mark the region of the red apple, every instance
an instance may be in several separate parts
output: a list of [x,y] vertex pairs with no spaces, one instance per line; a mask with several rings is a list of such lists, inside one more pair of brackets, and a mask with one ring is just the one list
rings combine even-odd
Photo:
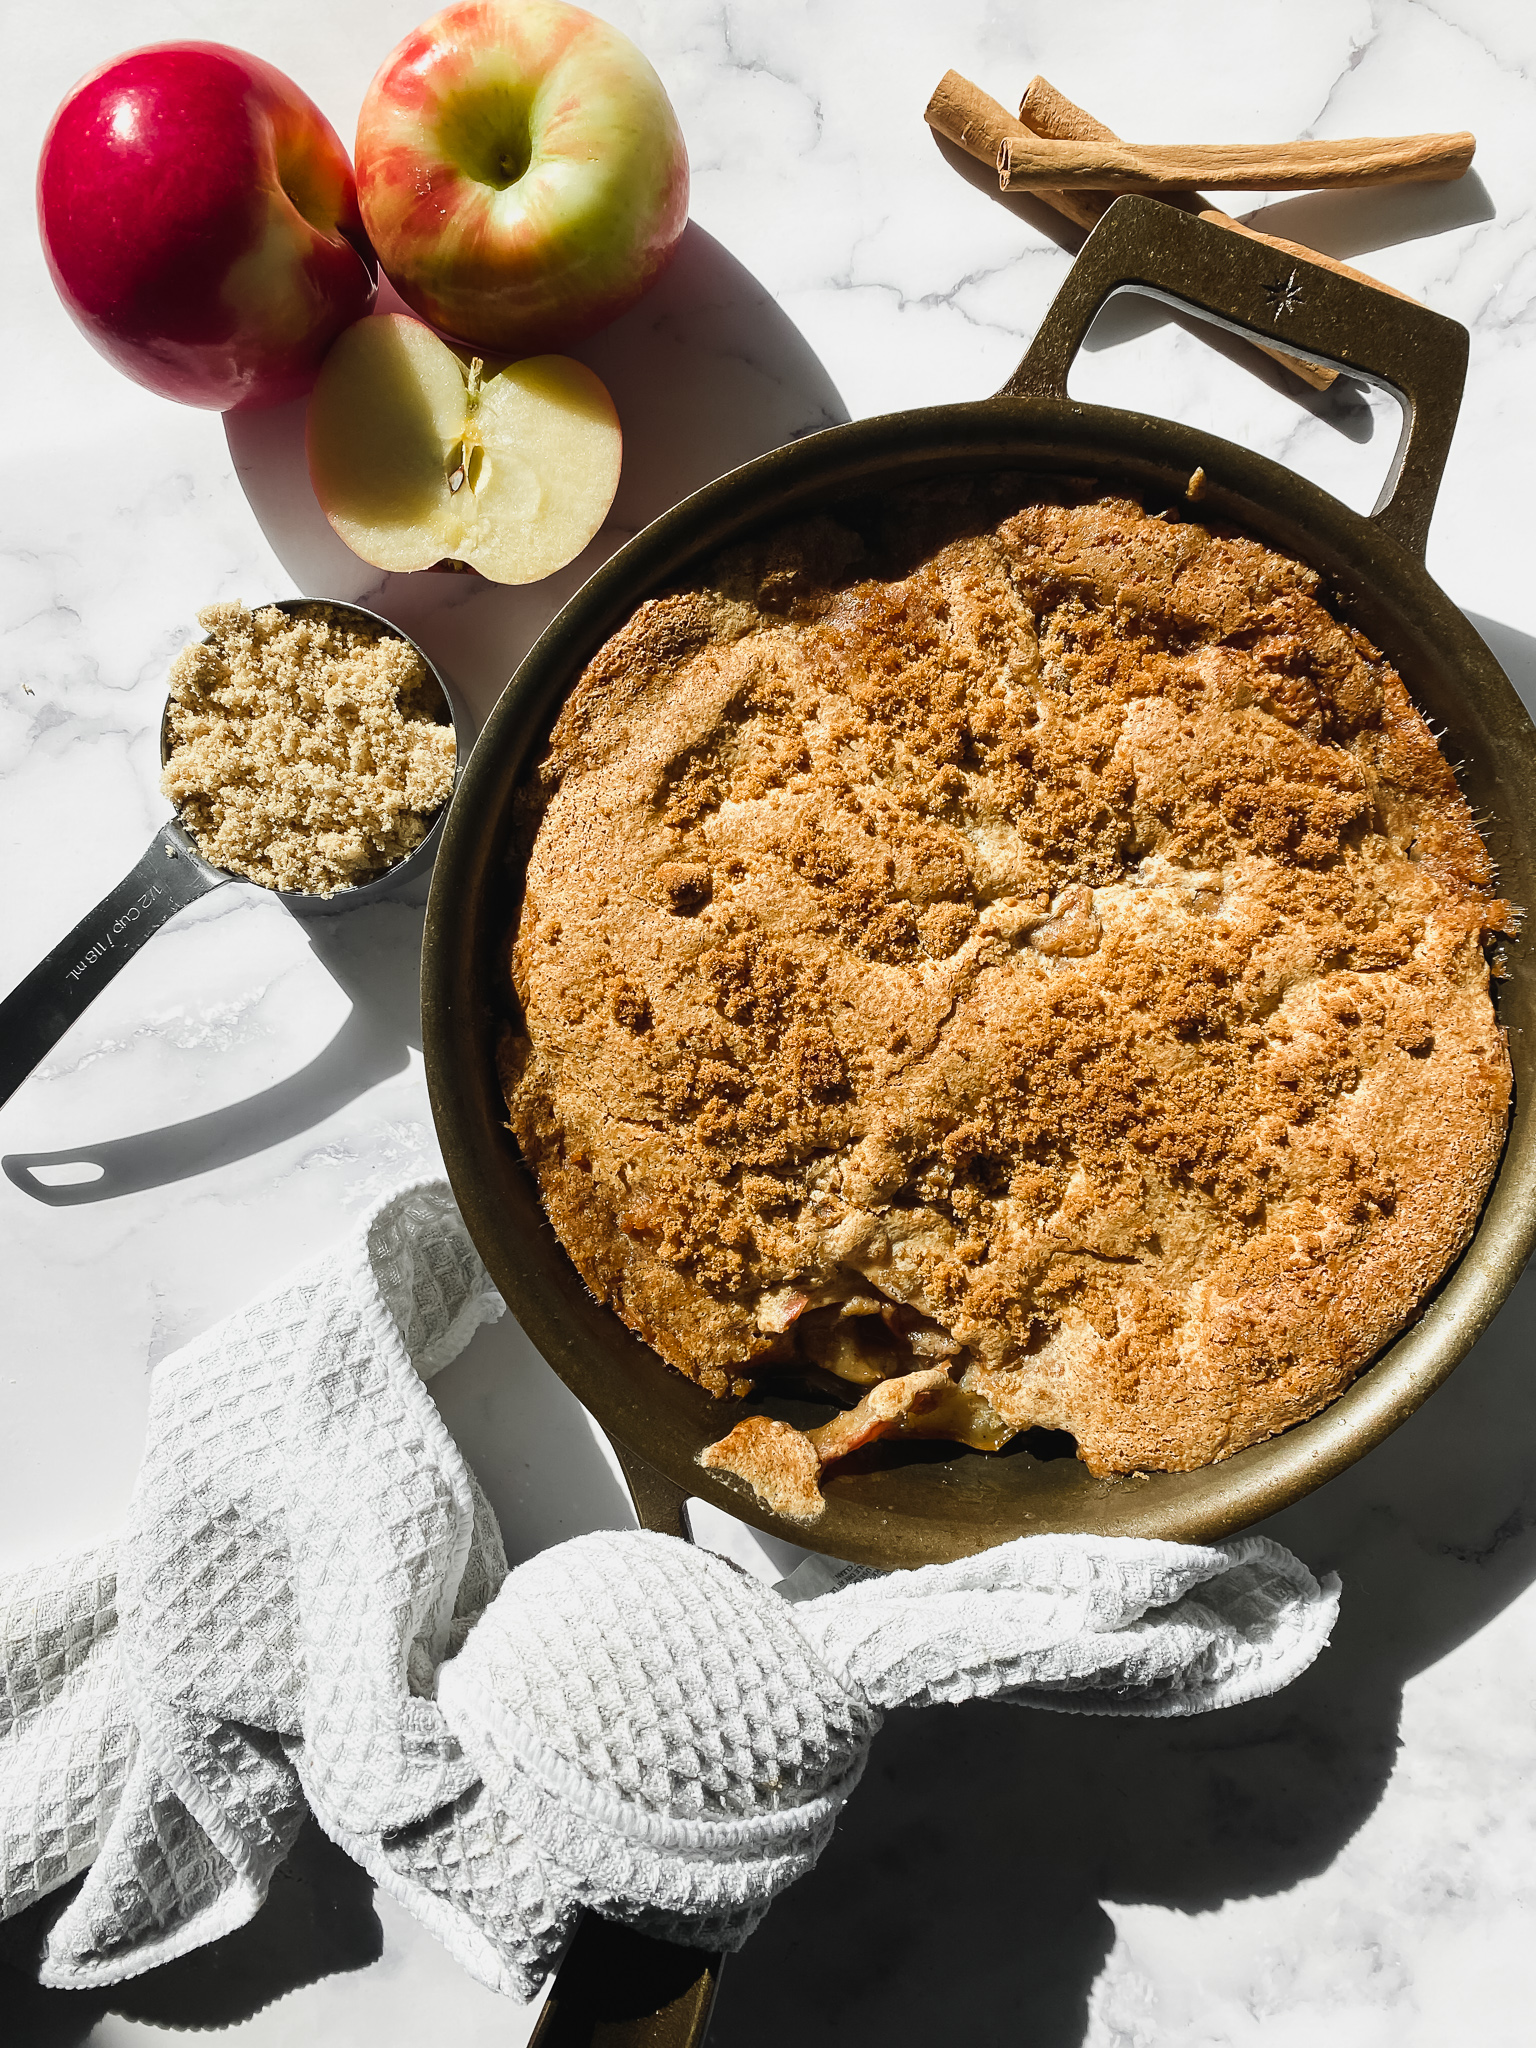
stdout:
[[562,0],[463,0],[418,27],[385,61],[363,101],[355,150],[362,216],[387,276],[415,312],[449,334],[488,353],[518,356],[559,350],[611,320],[643,294],[669,260],[687,221],[688,159],[676,116],[652,67],[627,37]]
[[56,113],[44,143],[38,174],[38,217],[49,268],[65,306],[95,347],[124,372],[164,396],[220,411],[280,403],[306,391],[334,337],[369,309],[376,281],[345,149],[321,112],[290,79],[258,58],[218,44],[187,42],[154,46],[126,54],[80,81]]

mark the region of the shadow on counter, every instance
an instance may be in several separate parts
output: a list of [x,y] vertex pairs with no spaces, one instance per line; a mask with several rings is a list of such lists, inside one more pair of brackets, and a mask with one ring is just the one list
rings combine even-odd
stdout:
[[[1231,1900],[1280,1894],[1329,1867],[1378,1805],[1396,1764],[1404,1684],[1489,1624],[1536,1579],[1536,1383],[1530,1369],[1536,1309],[1536,1262],[1531,1263],[1489,1331],[1430,1402],[1357,1466],[1261,1526],[1318,1572],[1339,1571],[1345,1592],[1332,1646],[1305,1676],[1275,1698],[1185,1721],[1119,1722],[984,1705],[897,1714],[882,1732],[845,1822],[815,1871],[787,1894],[724,1976],[711,2039],[715,2047],[916,2048],[936,2039],[1026,2040],[1031,2048],[1081,2048],[1094,1984],[1116,1937],[1104,1902],[1202,1913]],[[1469,616],[1536,715],[1536,639],[1488,618]]]
[[[1030,2048],[1082,2048],[1093,1987],[1116,1938],[1106,1902],[1204,1913],[1230,1900],[1277,1895],[1328,1868],[1378,1806],[1396,1764],[1404,1684],[1489,1624],[1536,1579],[1536,1383],[1530,1369],[1536,1314],[1536,1262],[1532,1262],[1488,1333],[1427,1405],[1357,1466],[1260,1527],[1321,1572],[1338,1570],[1345,1593],[1333,1644],[1306,1675],[1275,1698],[1180,1722],[1115,1721],[988,1705],[896,1714],[882,1732],[844,1823],[817,1868],[786,1895],[724,1974],[711,2037],[713,2048],[922,2048],[932,2041],[1026,2041]],[[1472,620],[1531,709],[1536,710],[1536,639],[1476,615]]]
[[[107,2016],[171,2031],[233,2029],[306,1986],[383,1962],[382,1987],[358,2006],[365,2014],[392,1995],[387,1971],[403,1967],[398,1934],[388,1946],[373,1904],[373,1881],[310,1821],[275,1876],[263,1909],[244,1928],[121,1985],[90,1991],[44,1990],[34,1979],[44,1934],[75,1887],[59,1890],[0,1928],[0,2042],[7,2048],[84,2048]],[[614,1458],[585,1411],[510,1316],[479,1329],[459,1357],[431,1380],[431,1396],[485,1489],[513,1565],[555,1542],[597,1530],[633,1526],[634,1516]],[[328,2047],[333,2007],[299,1999],[278,2021],[261,2023],[255,2038]],[[525,2037],[534,2009],[507,2004],[504,2038],[511,2048]],[[457,1976],[457,1965],[422,1932],[419,1937],[444,1981]],[[447,2015],[441,2040],[449,2048],[453,2015]]]
[[[625,431],[625,466],[609,527],[578,562],[545,584],[510,590],[462,575],[383,576],[351,555],[318,512],[303,459],[303,404],[226,418],[227,439],[243,489],[282,566],[302,594],[360,599],[410,632],[446,673],[479,724],[533,640],[586,577],[624,540],[691,491],[754,456],[848,417],[826,369],[762,285],[710,235],[690,223],[670,271],[635,309],[578,350],[611,388]],[[352,1013],[328,1046],[301,1070],[245,1101],[154,1131],[55,1152],[15,1153],[0,1163],[18,1188],[56,1204],[98,1200],[166,1184],[252,1154],[318,1123],[364,1089],[402,1069],[420,1040],[417,996],[422,912],[406,898],[307,925],[314,952],[351,1000]],[[308,1826],[255,1920],[237,1933],[123,1986],[100,1992],[47,1992],[28,1979],[29,1962],[62,1900],[52,1897],[0,1930],[0,2031],[7,2048],[79,2048],[108,2013],[170,2029],[231,2028],[297,1987],[377,1961],[381,1939],[366,1875]],[[509,1321],[481,1333],[435,1391],[468,1458],[481,1469],[513,1558],[559,1531],[627,1525],[629,1504],[578,1406]]]
[[1275,1698],[1188,1720],[1154,1722],[1077,1717],[989,1704],[896,1714],[877,1739],[864,1780],[820,1865],[787,1893],[723,1977],[711,2048],[910,2048],[936,2041],[1026,2041],[1030,2048],[1081,2048],[1091,1992],[1116,1936],[1104,1901],[1203,1913],[1231,1900],[1282,1893],[1329,1866],[1377,1806],[1395,1765],[1404,1683],[1489,1622],[1536,1577],[1536,1479],[1527,1450],[1536,1428],[1530,1349],[1536,1302],[1536,1266],[1531,1267],[1485,1338],[1428,1405],[1358,1466],[1261,1527],[1320,1572],[1336,1568],[1344,1583],[1342,1614],[1331,1646],[1305,1676]]
[[[533,642],[578,588],[622,543],[693,491],[758,455],[848,418],[841,397],[809,344],[761,284],[719,242],[690,221],[671,265],[651,291],[621,319],[570,351],[598,373],[614,398],[623,430],[623,472],[605,528],[576,561],[539,584],[499,586],[472,574],[387,575],[359,561],[332,531],[311,491],[304,449],[304,403],[259,413],[226,415],[226,432],[235,471],[253,511],[283,568],[303,593],[362,601],[408,631],[443,670],[480,725]],[[386,283],[379,296],[380,311],[407,311]]]
[[[355,557],[331,530],[311,492],[304,454],[304,403],[225,417],[226,436],[237,475],[269,543],[302,594],[364,601],[417,639],[468,706],[470,740],[528,648],[576,589],[629,535],[717,476],[775,447],[847,418],[840,396],[808,343],[760,283],[716,240],[690,222],[669,271],[634,309],[575,351],[603,377],[618,406],[625,437],[623,473],[607,527],[582,557],[552,579],[522,588],[499,587],[472,575],[384,575]],[[21,1191],[52,1207],[90,1203],[163,1185],[248,1157],[316,1125],[367,1089],[403,1069],[420,1041],[418,989],[422,915],[413,890],[397,900],[305,924],[314,953],[352,1002],[351,1014],[327,1047],[304,1067],[251,1098],[154,1131],[61,1149],[9,1154],[0,1167]],[[380,304],[400,304],[386,288]]]
[[400,897],[297,922],[317,959],[351,1003],[350,1011],[331,1041],[306,1065],[253,1096],[152,1131],[45,1151],[13,1152],[0,1157],[0,1170],[19,1190],[50,1206],[74,1206],[164,1186],[254,1155],[317,1125],[371,1087],[404,1069],[421,1042],[417,982],[423,920],[424,884],[407,884]]
[[263,1911],[244,1928],[119,1986],[95,1991],[60,1992],[43,1989],[34,1981],[35,1957],[45,1931],[67,1894],[54,1895],[0,1928],[0,2004],[8,2048],[82,2048],[107,2013],[159,2028],[217,2030],[244,2020],[288,1993],[324,1977],[369,1966],[382,1954],[382,1932],[372,1904],[373,1882],[309,1820],[276,1876]]

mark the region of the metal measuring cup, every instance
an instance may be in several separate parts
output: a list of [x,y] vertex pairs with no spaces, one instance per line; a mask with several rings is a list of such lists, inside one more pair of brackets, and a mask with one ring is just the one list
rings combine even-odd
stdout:
[[[113,890],[0,1002],[0,1105],[5,1102],[134,954],[182,908],[231,881],[261,887],[247,877],[212,865],[202,856],[178,814],[159,828],[143,856]],[[374,901],[431,868],[448,805],[445,801],[423,841],[369,882],[324,897],[308,891],[266,891],[299,917],[328,915]],[[464,757],[452,700],[440,672],[414,641],[397,626],[360,606],[336,600],[290,598],[271,606],[294,617],[321,610],[414,647],[441,693],[446,723],[455,731],[455,788]],[[161,726],[161,761],[164,766],[169,752],[169,697]]]

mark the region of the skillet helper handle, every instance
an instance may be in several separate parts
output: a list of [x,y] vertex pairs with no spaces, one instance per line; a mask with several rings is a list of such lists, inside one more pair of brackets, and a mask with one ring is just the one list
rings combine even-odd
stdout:
[[170,827],[163,827],[133,869],[0,1003],[0,1105],[8,1099],[130,958],[179,910],[231,879],[193,857]]
[[[724,1956],[655,1939],[588,1912],[584,1915],[561,1963],[528,2048],[702,2048],[720,1978]],[[688,1540],[684,1491],[622,1445],[614,1444],[642,1528]]]
[[1465,327],[1442,315],[1141,196],[1125,196],[1108,210],[1088,238],[1019,367],[998,395],[1066,399],[1068,372],[1096,315],[1114,290],[1126,288],[1208,316],[1218,325],[1269,347],[1347,371],[1391,389],[1402,402],[1404,428],[1372,518],[1410,554],[1421,559],[1459,410],[1470,345]]

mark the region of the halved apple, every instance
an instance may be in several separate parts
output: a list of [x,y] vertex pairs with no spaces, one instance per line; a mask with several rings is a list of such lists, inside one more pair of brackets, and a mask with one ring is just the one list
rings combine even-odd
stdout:
[[520,585],[548,576],[576,557],[598,531],[617,491],[623,438],[616,412],[603,382],[585,365],[555,354],[531,358],[488,373],[478,356],[466,363],[427,326],[409,317],[387,314],[362,318],[341,335],[327,356],[312,394],[307,419],[307,454],[316,497],[335,531],[360,558],[387,571],[417,571],[447,557],[468,563],[492,581]]

